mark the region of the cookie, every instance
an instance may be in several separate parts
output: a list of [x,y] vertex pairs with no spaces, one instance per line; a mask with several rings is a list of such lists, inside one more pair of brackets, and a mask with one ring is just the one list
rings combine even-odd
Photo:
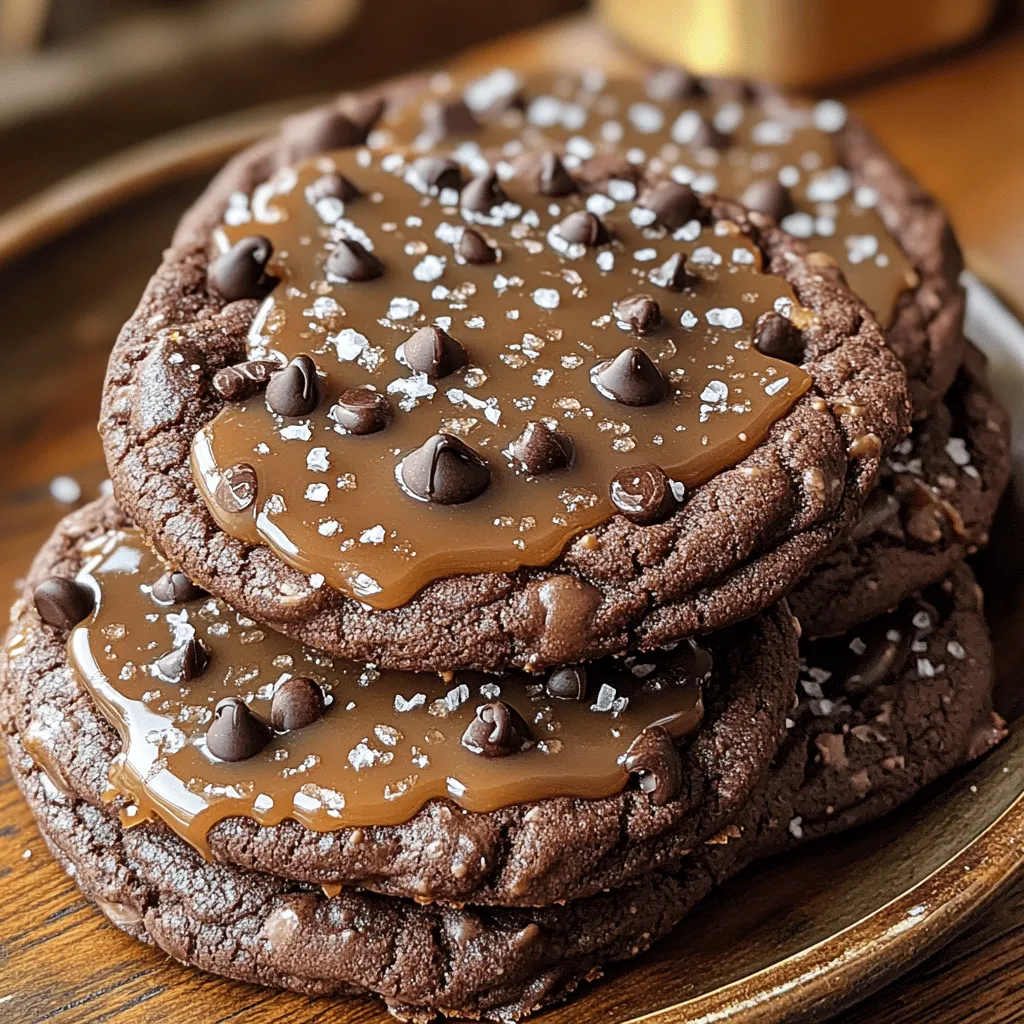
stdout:
[[[726,825],[767,771],[784,735],[798,670],[797,642],[792,619],[784,605],[698,645],[685,643],[656,657],[565,667],[541,682],[529,677],[464,674],[446,679],[336,662],[258,626],[166,569],[107,498],[68,516],[38,557],[17,610],[8,647],[6,714],[53,783],[101,808],[116,792],[122,821],[135,827],[146,816],[162,821],[206,857],[329,888],[352,884],[419,900],[532,905],[568,900],[634,881],[655,867],[666,868]],[[40,622],[38,594],[53,577],[76,578],[97,607],[81,624]],[[506,733],[491,742],[495,713],[505,716]]]
[[755,859],[819,835],[835,833],[888,812],[946,771],[983,753],[1006,734],[991,706],[991,654],[974,578],[963,568],[873,628],[876,634],[908,655],[878,659],[866,633],[853,638],[866,644],[854,664],[821,645],[807,650],[806,686],[779,762],[728,828],[697,848],[676,873],[650,872],[636,885],[549,908],[518,908],[428,905],[352,890],[328,898],[308,886],[235,866],[208,863],[168,829],[122,827],[110,810],[60,791],[24,749],[17,724],[5,715],[5,738],[13,772],[53,853],[81,888],[117,926],[184,962],[234,978],[316,994],[366,989],[383,997],[392,1013],[405,1020],[426,1021],[440,1014],[499,1020],[518,1019],[599,977],[605,964],[637,956],[670,930],[709,889]]
[[902,601],[907,595],[941,578],[988,541],[988,531],[1010,474],[1009,417],[992,395],[984,379],[985,361],[980,352],[972,348],[956,382],[940,408],[888,456],[879,483],[851,531],[791,594],[790,602],[807,636],[840,635]]
[[521,180],[473,179],[455,162],[363,149],[284,169],[263,183],[264,158],[254,163],[248,191],[224,205],[218,184],[198,205],[114,348],[106,382],[101,428],[116,495],[145,534],[195,581],[255,619],[330,653],[414,671],[545,667],[658,646],[739,621],[768,606],[822,554],[871,489],[882,454],[901,437],[908,421],[904,374],[866,310],[844,287],[834,262],[803,247],[761,215],[687,191],[690,218],[671,234],[639,200],[596,215],[578,193],[552,201]]
[[[503,158],[510,167],[535,168],[520,149],[557,147],[570,175],[608,201],[636,182],[638,166],[655,167],[698,190],[713,191],[772,215],[795,235],[835,257],[853,291],[862,297],[886,331],[887,340],[907,368],[916,419],[930,415],[951,385],[964,353],[964,294],[958,278],[964,265],[958,244],[942,209],[842,105],[830,100],[815,103],[784,95],[765,83],[692,75],[678,68],[662,68],[646,78],[607,78],[599,72],[539,74],[522,79],[503,68],[471,82],[440,75],[396,97],[371,138],[371,144],[397,143],[455,152],[468,161]],[[438,118],[438,111],[456,109],[465,103],[472,112],[472,118]]]

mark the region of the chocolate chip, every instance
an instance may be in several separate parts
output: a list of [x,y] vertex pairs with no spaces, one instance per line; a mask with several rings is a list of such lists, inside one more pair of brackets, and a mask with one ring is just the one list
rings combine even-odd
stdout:
[[775,311],[768,311],[760,315],[754,324],[754,345],[763,355],[796,364],[802,363],[804,346],[798,331],[787,317]]
[[190,602],[206,596],[206,591],[195,585],[185,573],[177,571],[168,571],[163,575],[152,585],[151,592],[153,599],[162,604],[181,604]]
[[214,389],[227,400],[239,401],[254,396],[266,386],[272,373],[281,369],[281,363],[271,360],[250,360],[221,369],[214,374],[212,381]]
[[506,702],[498,700],[479,706],[476,710],[476,716],[466,729],[462,737],[462,745],[473,753],[486,757],[502,757],[517,753],[526,747],[531,738],[528,725],[519,713]]
[[468,361],[467,353],[463,346],[437,325],[428,325],[416,331],[401,345],[401,357],[412,370],[423,373],[432,378],[442,378],[447,376],[466,365]]
[[425,132],[434,141],[450,137],[472,134],[480,128],[480,123],[464,100],[432,100],[424,103],[421,112]]
[[270,714],[271,725],[277,732],[286,732],[303,728],[311,724],[322,716],[326,705],[324,690],[314,679],[298,676],[287,680],[277,688],[273,696]]
[[355,127],[360,135],[359,142],[364,141],[369,132],[377,123],[383,115],[386,105],[384,97],[379,94],[347,94],[335,103],[336,107]]
[[540,157],[537,175],[537,191],[541,194],[551,197],[561,197],[575,192],[578,188],[559,157],[554,152],[544,152]]
[[273,374],[266,388],[266,402],[269,409],[275,414],[287,417],[296,417],[309,415],[317,406],[319,399],[319,385],[315,362],[309,355],[301,354],[290,361],[286,366]]
[[566,467],[572,462],[574,454],[574,446],[570,437],[564,433],[551,430],[545,423],[538,421],[531,421],[526,426],[520,436],[510,444],[508,452],[514,466],[524,472],[534,476],[540,475]]
[[622,154],[613,152],[599,154],[583,162],[575,171],[576,178],[590,188],[605,188],[610,180],[628,181],[636,184],[640,178],[640,170]]
[[661,265],[650,272],[648,276],[650,281],[657,286],[676,291],[682,291],[699,283],[701,279],[687,268],[685,256],[679,253],[675,253]]
[[234,514],[244,511],[254,503],[257,493],[257,476],[253,467],[246,463],[239,463],[226,467],[221,473],[220,478],[214,493],[214,500],[223,511]]
[[496,252],[477,231],[471,228],[464,228],[455,248],[455,252],[457,259],[465,263],[475,265],[489,264],[496,262],[497,256]]
[[490,483],[490,469],[486,461],[461,440],[451,434],[440,433],[434,435],[419,448],[410,453],[399,466],[399,474],[402,484],[414,496],[423,500],[445,505],[464,503],[480,495]]
[[631,406],[647,406],[660,402],[668,393],[668,384],[661,372],[643,349],[632,347],[623,350],[613,359],[598,364],[591,373],[592,382],[603,395],[623,404]]
[[639,201],[639,205],[654,212],[659,223],[671,231],[675,231],[699,216],[703,211],[698,196],[689,186],[672,181],[661,181],[643,195]]
[[221,760],[231,762],[242,761],[252,757],[264,749],[272,739],[272,733],[266,722],[249,708],[241,697],[233,696],[220,700],[214,711],[214,719],[206,734],[206,745],[210,753]]
[[209,653],[202,641],[192,637],[180,646],[173,649],[156,660],[154,667],[157,675],[163,680],[178,684],[189,682],[203,673],[210,663]]
[[599,218],[588,210],[580,210],[574,212],[566,217],[553,228],[554,232],[571,245],[583,245],[589,247],[597,246],[608,241],[609,235],[607,230]]
[[616,508],[630,520],[640,525],[651,525],[668,519],[679,508],[679,501],[668,477],[660,467],[652,464],[646,464],[625,469],[616,474],[610,485],[610,497]]
[[702,95],[702,89],[698,79],[683,68],[675,67],[666,67],[654,71],[647,77],[646,88],[648,97],[657,101],[685,100]]
[[729,76],[706,76],[703,80],[704,91],[718,103],[745,103],[750,102],[757,98],[758,90],[754,83],[746,79]]
[[682,786],[682,768],[678,752],[669,733],[663,727],[654,725],[646,728],[631,742],[623,763],[627,772],[638,775],[640,790],[649,796],[653,804],[661,806],[678,796]]
[[314,205],[320,200],[330,198],[337,199],[343,202],[349,202],[361,196],[361,191],[347,178],[336,172],[324,173],[305,188],[305,195],[308,202]]
[[69,630],[90,615],[95,606],[95,595],[90,587],[79,581],[59,576],[52,576],[36,586],[33,592],[33,598],[36,609],[42,620],[49,625],[61,630]]
[[474,178],[463,188],[460,199],[460,205],[462,209],[481,214],[487,214],[494,206],[499,206],[508,201],[508,197],[500,185],[496,174],[491,170]]
[[778,221],[793,212],[794,208],[790,190],[775,178],[768,178],[755,181],[748,185],[741,195],[739,200],[742,205],[752,210],[760,212]]
[[620,300],[614,304],[613,311],[616,318],[620,322],[628,324],[633,333],[640,335],[646,334],[657,328],[662,322],[661,312],[658,303],[649,296],[638,294]]
[[362,282],[378,278],[384,274],[384,265],[375,255],[367,250],[358,242],[346,239],[338,241],[328,257],[325,266],[327,277],[343,282]]
[[581,665],[566,665],[555,669],[548,678],[546,685],[546,689],[549,696],[562,699],[579,700],[586,700],[587,690],[587,675],[585,667]]
[[347,113],[333,106],[319,108],[287,118],[282,124],[280,149],[282,156],[281,165],[293,164],[307,157],[333,149],[345,148],[357,145],[365,139],[366,129],[355,123]]
[[365,435],[378,432],[387,426],[391,417],[391,407],[386,395],[364,388],[354,388],[344,391],[327,415],[348,433],[356,435]]
[[246,299],[261,299],[268,295],[279,282],[279,278],[267,273],[266,268],[273,252],[273,246],[269,239],[261,235],[252,235],[242,239],[210,264],[207,274],[207,280],[210,287],[227,301]]
[[730,136],[719,129],[711,122],[701,118],[690,140],[691,147],[697,149],[708,149],[721,150],[726,148],[730,142]]
[[460,189],[463,181],[462,171],[456,162],[444,157],[427,155],[419,158],[412,163],[410,171],[414,184],[422,190],[432,192],[450,188]]

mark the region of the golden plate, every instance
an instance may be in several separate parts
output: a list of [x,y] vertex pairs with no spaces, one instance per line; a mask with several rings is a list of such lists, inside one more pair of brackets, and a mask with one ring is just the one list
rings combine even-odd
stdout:
[[[1013,875],[1024,855],[1024,735],[1014,732],[1004,746],[970,770],[933,788],[886,821],[748,870],[702,904],[670,938],[634,964],[615,969],[578,999],[534,1018],[545,1023],[759,1024],[820,1019],[870,993],[936,948]],[[0,321],[4,326],[4,371],[0,376],[0,435],[5,471],[0,477],[0,585],[7,589],[58,517],[67,510],[48,493],[53,476],[67,472],[83,485],[82,501],[92,498],[105,474],[93,427],[110,339],[138,296],[177,217],[215,164],[267,127],[269,114],[260,112],[161,140],[86,172],[0,219]],[[0,765],[0,810],[12,824],[0,832],[0,864],[16,864],[0,877],[0,949],[0,1014],[5,1022],[102,1020],[145,980],[151,994],[120,1019],[141,1022],[222,1020],[248,1005],[246,1024],[327,1018],[339,1024],[380,1024],[391,1019],[372,999],[313,1000],[209,978],[179,966],[123,936],[90,910],[47,858],[4,769]],[[1010,499],[993,533],[996,557],[980,559],[996,639],[1000,708],[1012,722],[1019,714],[1022,547],[1018,499]],[[969,333],[992,357],[994,381],[1020,424],[1024,424],[1024,328],[978,280],[970,278]],[[85,995],[97,1016],[76,1015],[67,1010]],[[33,861],[19,857],[25,845],[41,850]],[[54,931],[48,923],[67,915],[70,925]]]

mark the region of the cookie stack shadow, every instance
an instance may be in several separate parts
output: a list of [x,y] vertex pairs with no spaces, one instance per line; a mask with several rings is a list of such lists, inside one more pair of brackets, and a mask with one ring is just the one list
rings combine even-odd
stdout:
[[785,99],[766,86],[663,69],[640,81],[551,74],[524,81],[504,70],[465,84],[442,76],[338,101],[298,117],[229,163],[187,215],[112,354],[99,423],[115,493],[66,517],[37,557],[13,612],[0,674],[0,721],[14,775],[54,856],[116,926],[187,964],[242,980],[313,994],[372,992],[400,1019],[520,1019],[651,947],[716,885],[758,859],[878,818],[1006,736],[992,703],[992,655],[980,589],[966,560],[983,545],[1010,472],[1009,420],[986,386],[984,358],[963,339],[959,249],[940,209],[838,104]]

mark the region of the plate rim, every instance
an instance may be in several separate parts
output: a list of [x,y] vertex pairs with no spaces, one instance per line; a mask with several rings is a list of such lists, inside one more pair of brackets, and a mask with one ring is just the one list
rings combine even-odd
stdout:
[[[981,833],[909,889],[830,936],[772,964],[709,991],[641,1015],[622,1018],[620,1024],[780,1024],[784,1021],[818,1021],[858,1002],[901,975],[948,940],[1012,879],[1024,862],[1024,795],[1022,791]],[[309,97],[280,104],[263,106],[180,129],[116,153],[65,178],[0,215],[0,268],[128,201],[188,175],[214,169],[234,153],[268,133],[281,117],[317,101]],[[996,304],[1024,330],[1008,307],[977,276],[966,274],[966,288]],[[1016,357],[1024,364],[1024,346]]]

